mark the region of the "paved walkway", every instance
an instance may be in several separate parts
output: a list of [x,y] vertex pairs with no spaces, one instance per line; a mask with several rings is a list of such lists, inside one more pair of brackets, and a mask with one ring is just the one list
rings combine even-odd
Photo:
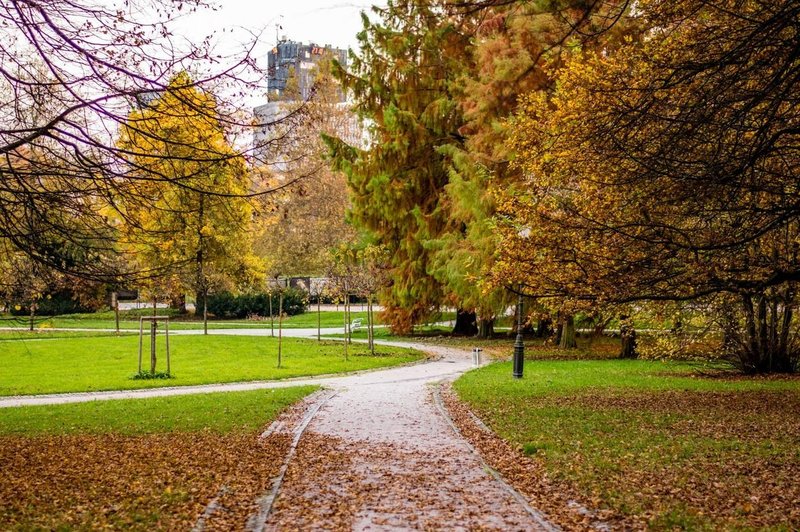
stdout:
[[[452,427],[434,400],[432,384],[455,377],[472,367],[471,353],[464,350],[397,342],[386,343],[418,348],[436,356],[429,362],[351,375],[266,382],[256,382],[122,391],[1,398],[0,407],[174,395],[320,384],[330,390],[305,429],[269,511],[255,515],[250,528],[257,530],[297,529],[399,530],[414,529],[450,529],[555,530],[504,484],[493,477],[480,458]],[[213,330],[214,334],[262,334],[269,331],[247,330]]]
[[336,394],[325,402],[311,421],[298,446],[297,455],[290,464],[273,509],[263,526],[268,530],[291,528],[309,529],[324,528],[366,530],[435,529],[460,530],[473,529],[540,530],[551,528],[516,499],[508,489],[489,474],[481,460],[455,431],[434,402],[431,383],[455,377],[471,367],[471,352],[424,345],[425,350],[440,357],[437,361],[343,378],[332,384]]
[[[307,385],[319,385],[329,387],[346,386],[352,384],[352,379],[357,379],[369,373],[381,373],[387,370],[378,369],[344,376],[324,376],[267,381],[255,381],[153,388],[144,389],[65,393],[0,397],[0,408],[56,404],[80,403],[100,400],[133,399],[225,392],[278,388]],[[252,329],[209,329],[209,335],[270,336],[270,330]],[[316,338],[317,329],[287,329],[283,332],[293,331],[285,336]],[[423,346],[410,343],[375,340],[375,344],[381,344],[421,349],[425,350]],[[192,335],[203,334],[202,330],[186,330],[174,332],[181,335]],[[353,339],[354,343],[365,343],[367,340]],[[341,329],[336,329],[327,334],[341,333]],[[330,340],[342,341],[341,337]],[[62,329],[76,331],[81,329]]]

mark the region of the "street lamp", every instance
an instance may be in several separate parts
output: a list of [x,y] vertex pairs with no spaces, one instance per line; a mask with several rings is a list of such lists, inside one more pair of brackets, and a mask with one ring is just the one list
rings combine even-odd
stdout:
[[522,317],[523,313],[523,298],[521,290],[518,294],[517,311],[517,333],[513,351],[513,377],[520,380],[523,376],[524,356],[524,346],[522,329],[523,325]]
[[[513,378],[520,379],[523,377],[524,363],[523,320],[522,322],[523,310],[523,304],[522,283],[520,283],[518,292],[517,313],[517,333],[513,351]],[[531,234],[531,229],[526,226],[518,231],[518,236],[523,239],[529,238]]]

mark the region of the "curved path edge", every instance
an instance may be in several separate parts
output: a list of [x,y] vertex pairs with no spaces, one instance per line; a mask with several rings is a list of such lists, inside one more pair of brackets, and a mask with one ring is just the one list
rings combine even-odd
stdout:
[[562,529],[548,520],[543,513],[532,507],[526,498],[507,481],[496,469],[489,465],[475,446],[460,431],[451,416],[441,397],[441,387],[444,382],[448,382],[448,380],[443,380],[435,383],[433,391],[434,402],[439,412],[453,431],[464,443],[467,447],[479,460],[485,469],[505,491],[509,493],[531,517],[532,520],[546,532],[560,532]]
[[[0,409],[27,406],[66,404],[108,400],[137,399],[226,392],[231,392],[283,388],[310,385],[336,384],[339,379],[364,374],[386,371],[408,366],[433,362],[436,356],[427,345],[407,342],[376,341],[375,344],[415,349],[426,354],[427,358],[409,363],[364,370],[341,373],[273,380],[242,381],[194,385],[174,386],[88,392],[70,392],[46,394],[5,396],[0,398]],[[328,340],[344,341],[344,338],[324,338]],[[363,341],[354,339],[355,344]]]

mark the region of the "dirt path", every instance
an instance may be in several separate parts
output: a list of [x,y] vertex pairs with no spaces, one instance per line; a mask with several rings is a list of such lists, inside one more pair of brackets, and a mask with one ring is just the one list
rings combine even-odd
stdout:
[[470,367],[470,352],[425,346],[425,350],[441,356],[436,362],[366,374],[342,380],[311,420],[299,441],[271,510],[265,520],[251,525],[254,530],[302,529],[371,530],[425,529],[463,530],[468,529],[539,530],[554,529],[537,513],[515,498],[508,488],[489,473],[481,460],[455,431],[434,402],[432,383],[455,376]]

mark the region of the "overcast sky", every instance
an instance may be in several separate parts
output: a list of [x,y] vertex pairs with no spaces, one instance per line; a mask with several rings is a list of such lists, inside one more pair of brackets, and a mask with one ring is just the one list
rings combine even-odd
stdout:
[[[339,0],[292,0],[255,2],[251,0],[218,0],[220,7],[215,11],[206,11],[184,17],[175,29],[189,38],[196,38],[217,32],[219,46],[224,47],[248,40],[245,30],[262,31],[262,40],[272,48],[276,40],[276,33],[289,39],[306,43],[311,42],[323,45],[329,44],[339,48],[357,48],[356,33],[362,29],[360,11],[370,12],[371,4],[385,5],[385,0],[348,2]],[[276,24],[283,28],[278,31]]]

